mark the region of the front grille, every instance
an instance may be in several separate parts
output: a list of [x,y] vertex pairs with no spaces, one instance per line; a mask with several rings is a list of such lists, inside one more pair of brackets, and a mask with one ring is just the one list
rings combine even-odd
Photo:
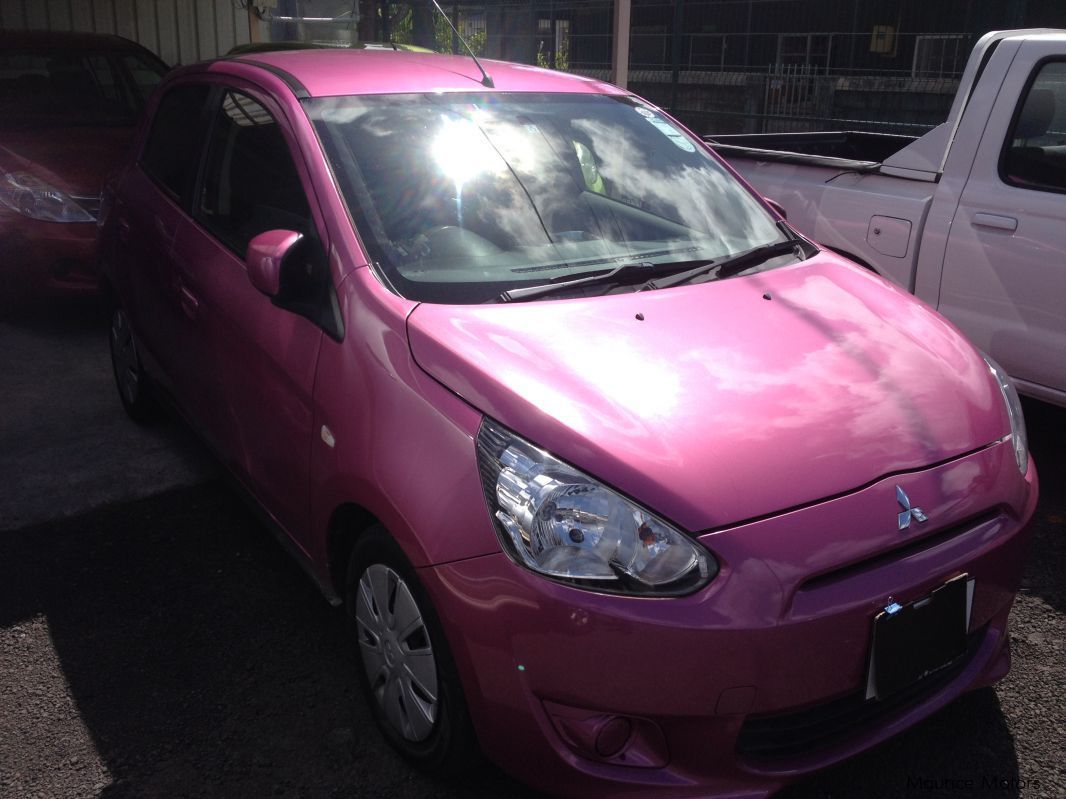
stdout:
[[99,213],[101,205],[101,199],[100,195],[88,196],[75,196],[71,195],[71,199],[92,216],[94,220],[99,218]]
[[819,589],[840,581],[903,559],[927,550],[996,520],[999,516],[998,512],[993,511],[940,530],[884,552],[836,568],[810,578],[799,587],[799,591],[807,591]]
[[789,714],[748,718],[742,726],[737,745],[738,753],[749,760],[768,761],[809,754],[828,748],[871,729],[891,716],[905,710],[940,691],[957,678],[977,653],[987,631],[983,629],[969,635],[966,651],[947,666],[893,696],[879,700],[867,700],[863,690],[837,700]]

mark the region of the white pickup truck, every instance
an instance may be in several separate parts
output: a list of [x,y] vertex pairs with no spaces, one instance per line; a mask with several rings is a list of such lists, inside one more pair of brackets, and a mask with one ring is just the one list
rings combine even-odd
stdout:
[[993,31],[980,39],[968,61],[947,121],[921,137],[852,133],[774,134],[707,136],[706,140],[764,195],[781,204],[793,224],[820,243],[874,269],[938,309],[1010,373],[1024,393],[1066,407],[1066,30]]

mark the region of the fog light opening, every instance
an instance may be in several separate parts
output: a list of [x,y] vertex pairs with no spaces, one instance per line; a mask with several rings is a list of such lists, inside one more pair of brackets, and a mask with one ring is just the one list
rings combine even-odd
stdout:
[[661,768],[669,762],[669,754],[664,734],[658,724],[650,719],[579,708],[542,700],[550,720],[562,743],[576,754],[595,761],[633,768]]
[[612,758],[619,755],[629,742],[632,732],[632,724],[630,720],[623,717],[615,716],[607,719],[601,726],[596,736],[595,743],[595,750],[602,758]]

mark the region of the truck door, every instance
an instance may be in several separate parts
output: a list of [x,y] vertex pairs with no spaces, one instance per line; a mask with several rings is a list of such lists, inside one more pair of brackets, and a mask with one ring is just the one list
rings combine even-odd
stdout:
[[1037,39],[1023,42],[993,104],[948,237],[938,309],[959,326],[975,344],[1001,363],[1029,394],[1061,402],[1066,391],[1066,93],[1066,55],[1062,41]]

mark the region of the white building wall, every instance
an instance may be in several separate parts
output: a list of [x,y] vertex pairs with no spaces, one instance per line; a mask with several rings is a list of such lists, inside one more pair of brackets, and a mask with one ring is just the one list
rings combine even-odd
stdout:
[[235,45],[250,42],[249,15],[237,0],[0,0],[0,29],[21,30],[28,29],[81,31],[116,34],[138,42],[156,53],[169,65],[193,62],[222,55]]

